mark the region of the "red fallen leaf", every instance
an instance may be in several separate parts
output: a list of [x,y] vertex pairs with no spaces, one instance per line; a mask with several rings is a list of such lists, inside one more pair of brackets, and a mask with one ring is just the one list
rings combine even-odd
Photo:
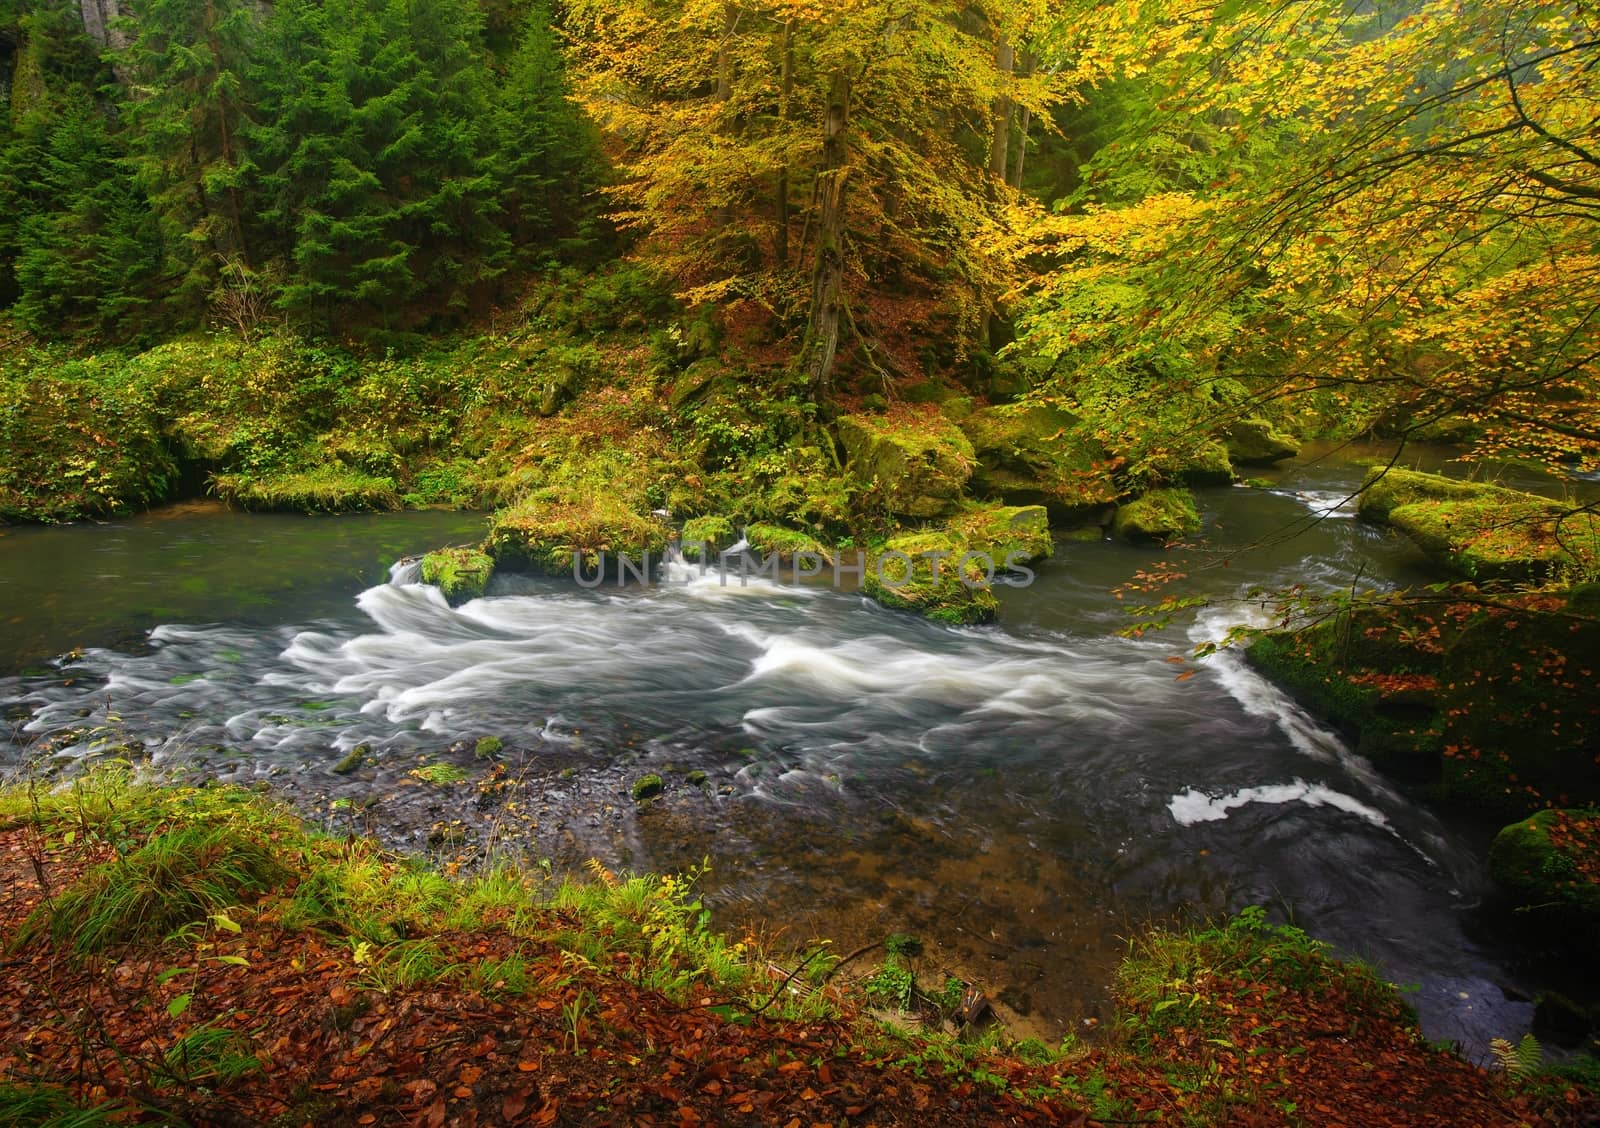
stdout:
[[546,1126],[554,1123],[559,1110],[559,1101],[552,1099],[546,1103],[534,1117],[533,1123],[542,1126]]
[[520,1091],[513,1091],[504,1098],[501,1108],[503,1118],[509,1121],[516,1120],[524,1112],[527,1101],[527,1093]]
[[429,1128],[441,1128],[446,1118],[446,1107],[443,1098],[438,1098],[428,1109],[425,1122]]

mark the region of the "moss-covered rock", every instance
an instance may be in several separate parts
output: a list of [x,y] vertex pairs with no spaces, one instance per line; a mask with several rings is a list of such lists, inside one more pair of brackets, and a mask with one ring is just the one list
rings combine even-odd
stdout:
[[484,593],[494,570],[494,560],[478,548],[442,548],[425,555],[421,563],[421,577],[424,583],[435,585],[453,606],[481,597]]
[[1226,447],[1222,441],[1212,440],[1195,446],[1159,452],[1149,458],[1150,470],[1160,482],[1190,486],[1227,485],[1237,478]]
[[1526,911],[1547,922],[1575,923],[1591,932],[1600,930],[1600,808],[1545,810],[1501,830],[1494,840],[1489,857],[1489,870],[1495,881]]
[[738,538],[734,523],[725,517],[712,515],[693,518],[685,522],[680,532],[681,551],[684,559],[692,563],[715,559],[717,553],[736,543]]
[[1558,596],[1535,595],[1487,600],[1468,592],[1457,602],[1368,606],[1336,615],[1301,631],[1263,636],[1249,648],[1249,660],[1317,715],[1351,735],[1359,751],[1388,773],[1424,784],[1444,801],[1510,815],[1522,815],[1549,804],[1600,803],[1600,768],[1592,751],[1600,745],[1600,620],[1579,614]]
[[1246,419],[1235,422],[1227,431],[1224,441],[1229,460],[1236,466],[1269,465],[1292,457],[1298,453],[1299,446],[1295,441],[1279,432],[1270,422],[1260,419]]
[[968,505],[948,521],[947,532],[968,551],[983,551],[1000,567],[1004,567],[1008,559],[1020,563],[1029,563],[1050,557],[1053,548],[1047,510],[1042,506],[996,506]]
[[826,558],[832,557],[825,546],[809,533],[773,524],[757,522],[746,527],[745,532],[750,548],[764,555],[775,555],[786,560],[804,552]]
[[962,431],[936,411],[902,409],[887,415],[855,415],[842,417],[837,424],[839,439],[847,454],[850,472],[893,515],[924,518],[942,515],[954,509],[976,464],[972,446]]
[[885,607],[915,612],[933,620],[955,624],[986,622],[994,617],[999,605],[990,586],[991,578],[982,560],[970,559],[962,566],[962,554],[968,550],[959,538],[939,529],[894,536],[868,560],[862,590]]
[[1194,496],[1186,489],[1164,488],[1151,491],[1118,507],[1111,526],[1115,534],[1131,542],[1169,544],[1198,531],[1201,523]]
[[372,475],[340,464],[327,464],[310,469],[258,475],[243,473],[216,475],[212,484],[214,492],[223,499],[246,509],[314,513],[329,513],[399,509],[402,503],[393,478]]
[[584,569],[599,569],[603,563],[614,565],[624,556],[638,566],[661,558],[670,535],[670,528],[656,515],[636,511],[625,498],[601,480],[535,490],[522,501],[493,515],[485,548],[498,564],[514,567],[526,566],[556,576],[571,575],[580,562]]
[[913,611],[939,621],[960,624],[988,621],[999,608],[991,586],[999,573],[1049,557],[1053,549],[1046,510],[1041,506],[1011,507],[968,504],[943,527],[909,532],[890,539],[868,562],[862,590],[887,607]]
[[972,482],[973,493],[1018,505],[1044,505],[1056,521],[1080,519],[1088,510],[1107,505],[1117,497],[1103,449],[1079,437],[1072,414],[1044,404],[994,407],[973,412],[960,423],[972,445],[978,462]]
[[1570,505],[1506,488],[1411,471],[1379,468],[1372,471],[1363,485],[1358,512],[1364,520],[1394,528],[1411,538],[1433,561],[1455,573],[1478,580],[1527,581],[1541,579],[1566,566],[1592,573],[1600,563],[1600,519],[1590,513],[1573,513]]
[[664,781],[659,774],[651,773],[643,776],[636,780],[630,788],[631,797],[637,802],[644,802],[660,794],[664,789]]

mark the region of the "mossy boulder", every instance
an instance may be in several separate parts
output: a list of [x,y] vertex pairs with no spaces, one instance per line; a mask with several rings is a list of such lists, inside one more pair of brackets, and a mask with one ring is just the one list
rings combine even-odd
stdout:
[[929,530],[896,536],[868,560],[862,591],[883,605],[893,609],[912,611],[934,620],[954,624],[973,624],[993,619],[999,606],[982,561],[969,559],[963,568],[961,558],[967,548],[959,538],[941,530]]
[[1552,803],[1589,805],[1600,801],[1600,768],[1592,751],[1600,745],[1600,620],[1574,612],[1572,604],[1552,595],[1505,596],[1491,601],[1465,591],[1457,601],[1369,606],[1342,612],[1299,631],[1260,637],[1247,651],[1250,661],[1299,700],[1309,711],[1349,734],[1359,752],[1391,775],[1424,785],[1442,801],[1517,817]]
[[999,567],[1004,567],[1008,559],[1025,564],[1048,558],[1053,550],[1048,514],[1045,506],[998,506],[968,505],[947,523],[947,532],[968,551],[984,552]]
[[1488,859],[1491,876],[1523,910],[1544,921],[1577,924],[1589,932],[1600,931],[1600,808],[1548,809],[1502,829],[1494,840]]
[[1363,485],[1358,510],[1361,519],[1396,529],[1412,539],[1437,565],[1475,580],[1537,581],[1566,566],[1592,571],[1600,561],[1600,519],[1590,513],[1573,513],[1570,505],[1507,488],[1407,470],[1374,468]]
[[900,409],[887,415],[847,415],[837,422],[838,437],[846,452],[851,473],[889,513],[899,516],[929,518],[953,511],[975,466],[973,447],[963,432],[937,411]]
[[421,563],[421,577],[424,582],[438,587],[449,603],[453,606],[481,597],[485,591],[494,569],[494,560],[480,549],[456,547],[437,550],[426,554]]
[[1150,469],[1160,482],[1190,486],[1223,485],[1232,484],[1236,476],[1227,448],[1222,441],[1212,440],[1184,449],[1162,451],[1149,458]]
[[1292,457],[1298,453],[1299,446],[1295,441],[1279,432],[1270,422],[1260,419],[1244,419],[1236,422],[1229,428],[1224,438],[1225,446],[1229,459],[1234,465],[1245,466],[1269,465]]
[[717,553],[736,543],[739,538],[733,522],[724,517],[711,515],[693,518],[685,522],[680,533],[681,549],[684,560],[694,563],[701,562],[702,558],[709,560],[716,558]]
[[1044,505],[1054,520],[1065,521],[1081,518],[1087,511],[1114,502],[1118,491],[1112,482],[1104,450],[1078,436],[1076,417],[1049,405],[1034,404],[1023,406],[998,406],[975,411],[960,423],[978,459],[972,482],[973,492],[1015,505]]
[[630,789],[631,797],[637,802],[643,803],[660,794],[664,789],[664,782],[661,776],[655,773],[650,773],[641,777],[634,782]]
[[517,504],[494,513],[484,548],[498,565],[530,568],[556,576],[572,575],[579,564],[587,571],[615,565],[624,557],[639,567],[662,558],[671,530],[658,516],[639,512],[601,480],[535,490]]
[[908,532],[889,540],[868,562],[862,590],[887,607],[916,612],[934,620],[958,624],[983,622],[993,618],[999,605],[991,587],[998,573],[1049,557],[1053,549],[1046,510],[1041,506],[1011,507],[968,504],[942,528]]
[[790,559],[802,553],[809,553],[826,559],[832,557],[824,545],[809,533],[779,525],[759,522],[747,526],[744,531],[751,549],[764,555],[775,555],[781,558]]
[[1201,523],[1194,496],[1187,489],[1164,488],[1151,491],[1118,507],[1112,525],[1114,534],[1135,543],[1149,543],[1168,544],[1199,531]]

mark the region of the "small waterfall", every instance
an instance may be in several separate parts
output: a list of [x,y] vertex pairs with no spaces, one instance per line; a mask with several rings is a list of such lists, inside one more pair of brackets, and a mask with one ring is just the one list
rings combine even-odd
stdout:
[[422,558],[417,556],[401,557],[390,568],[388,582],[390,586],[403,587],[417,584],[421,582],[421,574]]

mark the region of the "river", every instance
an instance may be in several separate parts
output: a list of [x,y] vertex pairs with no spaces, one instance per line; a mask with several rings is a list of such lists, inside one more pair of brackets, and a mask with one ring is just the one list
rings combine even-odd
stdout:
[[[329,828],[371,830],[400,847],[469,856],[498,851],[568,867],[593,854],[614,867],[681,869],[710,860],[703,888],[720,924],[793,945],[830,935],[842,950],[897,930],[924,938],[928,963],[984,985],[1018,1029],[1054,1039],[1108,1017],[1108,985],[1126,937],[1145,923],[1263,904],[1409,988],[1428,1032],[1474,1050],[1527,1029],[1530,984],[1477,925],[1487,828],[1444,820],[1382,778],[1230,652],[1192,664],[1192,645],[1256,614],[1251,587],[1382,588],[1435,579],[1407,541],[1355,521],[1346,500],[1363,472],[1345,461],[1304,459],[1273,473],[1271,485],[1199,490],[1205,528],[1194,547],[1169,552],[1114,543],[1063,543],[1030,585],[1004,588],[998,625],[954,629],[888,610],[831,585],[694,577],[693,582],[584,589],[567,580],[497,576],[487,597],[453,610],[397,558],[481,535],[481,516],[435,512],[329,518],[246,515],[201,503],[103,524],[0,530],[0,706],[8,720],[0,756],[38,772],[66,772],[126,743],[165,777],[268,783]],[[1168,589],[1213,603],[1140,640],[1116,634],[1131,618],[1109,591],[1161,562],[1184,574]],[[663,775],[666,793],[640,808],[628,790],[647,771]],[[452,787],[418,777],[428,764],[454,766],[469,777]],[[482,736],[504,741],[498,770],[473,756]],[[363,743],[369,762],[348,775],[332,768]]]

